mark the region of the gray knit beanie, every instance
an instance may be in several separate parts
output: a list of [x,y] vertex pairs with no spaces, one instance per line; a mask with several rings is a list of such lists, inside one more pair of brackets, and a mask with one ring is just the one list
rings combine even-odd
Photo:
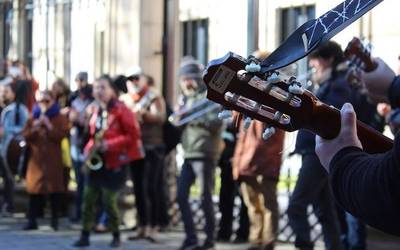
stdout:
[[202,78],[203,70],[204,70],[204,66],[197,61],[192,57],[184,57],[180,65],[179,73],[179,77],[185,77],[194,79],[198,79]]

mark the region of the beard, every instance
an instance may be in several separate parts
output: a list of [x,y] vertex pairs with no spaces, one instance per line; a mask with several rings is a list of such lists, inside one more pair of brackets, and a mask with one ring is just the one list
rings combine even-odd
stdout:
[[9,104],[13,103],[13,100],[9,100],[11,99],[4,98],[3,100],[3,104],[6,106],[11,105]]

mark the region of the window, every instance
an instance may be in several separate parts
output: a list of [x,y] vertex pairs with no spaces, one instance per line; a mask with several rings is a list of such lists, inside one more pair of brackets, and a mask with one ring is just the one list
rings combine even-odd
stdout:
[[208,58],[208,19],[200,19],[198,20],[191,20],[182,22],[182,33],[183,31],[182,38],[183,38],[182,45],[182,56],[192,56],[198,60],[201,64],[207,64]]
[[[305,5],[301,6],[288,8],[282,8],[280,11],[280,34],[279,39],[281,43],[293,33],[296,29],[309,20],[315,18],[315,5]],[[296,75],[300,82],[304,83],[308,80],[310,75],[308,74],[309,70],[307,58],[305,58],[291,65],[287,69],[287,73]]]
[[285,8],[281,9],[281,26],[280,41],[282,42],[293,32],[304,23],[309,20],[315,18],[315,6],[311,5],[307,6],[307,5],[299,7]]

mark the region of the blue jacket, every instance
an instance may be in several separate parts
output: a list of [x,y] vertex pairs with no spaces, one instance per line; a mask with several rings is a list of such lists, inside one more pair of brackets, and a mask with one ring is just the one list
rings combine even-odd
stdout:
[[22,104],[17,104],[14,102],[9,105],[3,110],[1,115],[0,122],[4,132],[4,134],[1,140],[1,145],[4,147],[14,135],[20,133],[23,129],[29,117],[29,113],[26,106]]

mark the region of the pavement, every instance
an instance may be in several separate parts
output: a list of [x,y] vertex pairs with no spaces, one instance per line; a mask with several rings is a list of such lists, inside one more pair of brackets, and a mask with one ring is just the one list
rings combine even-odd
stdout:
[[[31,231],[23,231],[22,228],[26,222],[23,214],[16,214],[11,218],[4,218],[0,217],[0,250],[59,250],[76,249],[70,245],[79,238],[80,225],[72,224],[66,219],[60,219],[60,230],[56,232],[50,228],[48,219],[42,219],[38,221],[40,226],[39,230]],[[178,249],[184,237],[183,231],[176,228],[166,233],[159,233],[156,238],[158,243],[151,243],[145,240],[129,241],[126,239],[134,233],[129,230],[122,230],[122,247],[118,249],[143,250],[174,250]],[[400,250],[400,238],[390,236],[370,229],[368,233],[368,250]],[[112,236],[108,233],[91,235],[91,246],[85,249],[92,250],[97,250],[110,249],[109,244]],[[217,243],[216,250],[240,250],[247,249],[248,244]],[[295,250],[292,244],[279,242],[274,250]],[[320,250],[324,249],[322,242],[318,241],[314,250]]]
[[[18,214],[11,218],[0,218],[0,250],[60,250],[75,249],[71,245],[79,236],[79,225],[70,224],[66,219],[60,219],[60,229],[56,232],[51,229],[49,225],[49,220],[45,219],[39,220],[39,230],[31,231],[23,231],[22,228],[26,222],[23,214]],[[128,241],[127,237],[132,235],[134,232],[122,230],[122,239],[123,243],[120,249],[141,250],[174,250],[178,249],[184,237],[182,231],[175,230],[167,233],[159,233],[157,236],[157,243],[151,243],[145,240],[133,241]],[[111,239],[111,235],[107,233],[103,234],[93,234],[91,237],[91,246],[84,249],[95,249],[97,250],[110,249],[108,245]],[[219,250],[238,250],[247,249],[248,244],[238,244],[218,243],[216,249]],[[275,250],[294,250],[293,246],[289,244],[279,243]],[[320,247],[315,250],[323,250]]]

